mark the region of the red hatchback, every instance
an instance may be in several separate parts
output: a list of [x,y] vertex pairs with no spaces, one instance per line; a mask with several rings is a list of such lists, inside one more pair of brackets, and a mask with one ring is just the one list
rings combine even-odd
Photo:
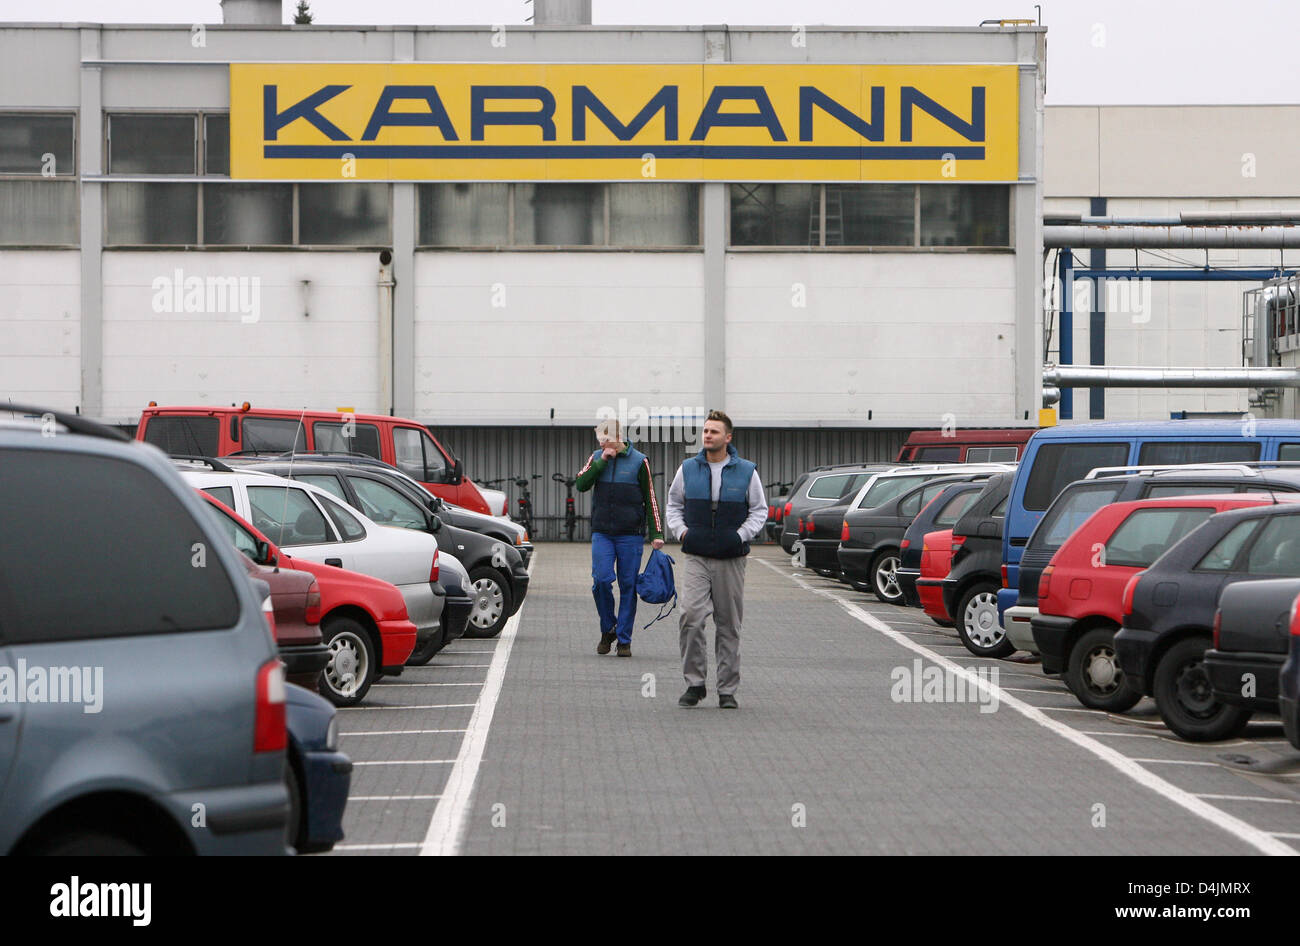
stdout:
[[[259,531],[209,494],[199,491],[217,513],[225,534],[229,535],[236,548],[260,564],[276,563],[281,567],[309,573],[315,577],[320,592],[319,621],[322,637],[334,652],[320,677],[320,693],[336,705],[355,705],[365,696],[365,690],[358,690],[354,696],[344,696],[345,678],[354,674],[363,678],[378,671],[395,675],[400,674],[416,643],[416,627],[408,618],[405,601],[397,588],[386,581],[351,571],[292,557],[277,547]],[[373,659],[379,668],[366,667],[364,662]]]
[[1235,494],[1169,497],[1112,503],[1101,508],[1087,519],[1062,544],[1042,573],[1038,591],[1038,612],[1031,621],[1034,640],[1046,664],[1065,667],[1064,681],[1084,706],[1115,712],[1123,712],[1139,702],[1142,693],[1125,678],[1115,657],[1114,637],[1123,620],[1122,595],[1130,577],[1145,569],[1182,538],[1219,511],[1274,503],[1268,494]]
[[950,570],[953,553],[952,540],[952,528],[928,533],[924,536],[919,578],[916,583],[917,593],[925,613],[941,626],[953,627],[955,623],[947,611],[943,598],[942,584]]

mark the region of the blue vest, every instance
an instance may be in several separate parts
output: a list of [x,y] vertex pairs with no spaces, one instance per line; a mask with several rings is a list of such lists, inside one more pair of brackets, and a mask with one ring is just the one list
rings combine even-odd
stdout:
[[[626,455],[617,455],[609,460],[595,483],[591,521],[592,531],[612,535],[644,535],[645,512],[644,500],[639,481],[639,473],[648,458],[630,445]],[[600,458],[600,450],[593,453],[593,460]]]
[[684,552],[712,558],[732,558],[748,555],[749,543],[742,541],[738,531],[748,517],[749,510],[748,491],[756,467],[754,463],[740,458],[734,447],[728,445],[729,460],[722,470],[717,509],[713,509],[711,472],[704,450],[682,464],[684,495],[683,519],[687,530],[682,547]]

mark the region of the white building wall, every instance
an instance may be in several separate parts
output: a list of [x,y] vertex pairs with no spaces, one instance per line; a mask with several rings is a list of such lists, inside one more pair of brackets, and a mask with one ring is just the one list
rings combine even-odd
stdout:
[[816,254],[730,253],[727,262],[727,410],[738,424],[747,414],[794,426],[894,425],[943,426],[949,413],[958,427],[1004,425],[1014,414],[1015,257],[1010,253],[922,253]]
[[81,381],[80,320],[80,253],[75,250],[0,250],[0,393],[8,400],[72,412],[80,402]]
[[416,416],[433,424],[593,424],[602,405],[618,410],[620,397],[630,406],[703,407],[703,254],[699,252],[426,252],[416,255]]
[[[146,403],[228,405],[246,400],[269,407],[354,408],[364,412],[378,411],[378,266],[376,254],[332,252],[177,252],[112,251],[103,253],[104,367],[105,416],[113,423],[134,423]],[[248,280],[257,306],[226,305],[222,311],[167,311],[169,290],[179,271],[183,280],[230,278]]]

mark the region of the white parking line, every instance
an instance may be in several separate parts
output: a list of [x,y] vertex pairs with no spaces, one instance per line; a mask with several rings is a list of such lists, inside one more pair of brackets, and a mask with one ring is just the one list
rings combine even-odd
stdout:
[[[1032,721],[1093,754],[1134,781],[1265,853],[1279,855],[1296,855],[1300,852],[1271,835],[1216,807],[1141,767],[1139,762],[1047,715],[1044,711],[1010,694],[972,671],[912,640],[856,605],[832,593],[818,589],[798,577],[791,576],[791,580],[808,591],[836,602],[851,616],[904,647],[965,678],[969,684],[997,697],[1003,703]],[[759,562],[779,574],[783,574],[780,568],[760,558]]]
[[420,794],[418,795],[399,795],[377,796],[349,796],[348,802],[396,801],[425,800],[439,799],[440,795],[431,795]]
[[[421,850],[421,856],[457,855],[462,844],[476,780],[497,702],[500,696],[509,657],[526,603],[509,619],[501,632],[488,673],[457,758],[432,817]],[[535,554],[529,562],[529,575],[538,558]]]
[[424,734],[442,734],[463,733],[467,730],[461,729],[418,729],[414,730],[361,731],[344,731],[339,735],[348,736],[389,735]]
[[419,848],[421,844],[405,842],[403,843],[379,844],[336,844],[332,850],[355,850],[359,851],[366,850],[386,850]]
[[458,703],[452,704],[406,705],[396,706],[359,706],[339,708],[340,712],[357,711],[380,711],[458,708],[475,707],[476,703]]
[[475,682],[446,682],[424,683],[402,683],[384,684],[385,687],[427,687],[450,686],[476,686],[481,685],[482,681]]
[[1085,735],[1104,736],[1112,736],[1126,738],[1145,738],[1158,739],[1162,737],[1154,734],[1144,733],[1129,733],[1115,732],[1093,731],[1079,731]]
[[1158,759],[1154,758],[1132,758],[1129,760],[1135,763],[1150,764],[1191,765],[1196,766],[1206,766],[1217,767],[1219,763],[1193,760]]
[[1198,797],[1205,798],[1227,800],[1297,805],[1300,804],[1300,800],[1271,797],[1224,794],[1218,794],[1198,793]]
[[453,668],[458,669],[489,669],[493,664],[453,664],[431,663],[419,668],[406,668],[409,669],[449,669]]
[[441,759],[439,760],[390,760],[353,762],[353,766],[403,765],[431,765],[454,764],[455,760],[449,759]]

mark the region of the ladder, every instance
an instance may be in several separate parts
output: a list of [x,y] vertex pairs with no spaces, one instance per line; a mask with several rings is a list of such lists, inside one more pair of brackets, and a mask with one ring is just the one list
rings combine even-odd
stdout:
[[828,246],[843,245],[843,203],[840,188],[836,185],[823,185],[810,201],[809,224],[809,246],[823,246],[821,239],[821,216],[822,195],[820,191],[824,189],[826,237],[824,245]]

